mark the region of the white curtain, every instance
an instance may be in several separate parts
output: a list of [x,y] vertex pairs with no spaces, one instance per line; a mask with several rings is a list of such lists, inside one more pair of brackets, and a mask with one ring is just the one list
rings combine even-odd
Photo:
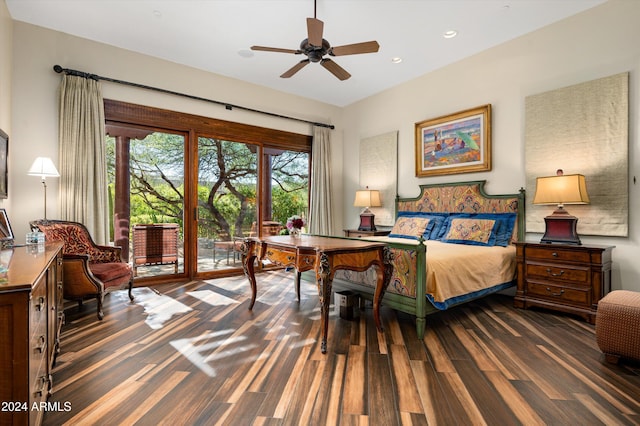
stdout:
[[327,235],[331,235],[333,230],[331,196],[331,166],[330,143],[330,128],[314,126],[313,132],[312,151],[311,187],[310,194],[309,223],[309,232],[313,234]]
[[100,82],[92,79],[74,76],[64,75],[60,87],[59,149],[60,183],[59,203],[61,219],[80,222],[86,226],[97,244],[106,244],[109,240],[105,135],[105,121],[103,101]]

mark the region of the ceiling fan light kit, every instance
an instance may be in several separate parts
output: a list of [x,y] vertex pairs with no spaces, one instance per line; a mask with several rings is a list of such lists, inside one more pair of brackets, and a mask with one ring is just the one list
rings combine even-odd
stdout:
[[296,50],[261,46],[251,46],[251,50],[293,54],[304,54],[308,58],[299,62],[280,76],[282,78],[290,78],[307,65],[312,62],[318,62],[336,77],[340,80],[344,81],[351,77],[347,71],[330,58],[325,58],[325,55],[334,56],[340,56],[369,53],[376,53],[379,49],[379,44],[375,41],[364,42],[347,45],[332,47],[328,41],[323,38],[323,29],[324,25],[323,21],[316,19],[315,14],[316,1],[314,0],[314,18],[307,18],[307,37],[300,44],[299,49]]

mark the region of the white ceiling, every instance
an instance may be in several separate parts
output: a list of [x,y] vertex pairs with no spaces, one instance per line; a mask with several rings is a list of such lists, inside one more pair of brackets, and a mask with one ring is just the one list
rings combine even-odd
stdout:
[[[317,0],[316,17],[324,22],[324,37],[334,46],[377,40],[381,47],[377,53],[332,58],[353,76],[341,82],[317,63],[311,63],[290,79],[278,77],[305,56],[280,53],[249,51],[251,45],[296,49],[306,36],[306,17],[314,17],[314,1],[305,0],[5,0],[12,18],[21,21],[223,75],[339,106],[344,106],[494,46],[605,2],[607,0]],[[452,29],[458,31],[458,37],[446,40],[442,33]],[[399,65],[391,62],[395,56],[404,60]],[[101,75],[100,70],[80,69]],[[246,58],[242,53],[253,54]]]

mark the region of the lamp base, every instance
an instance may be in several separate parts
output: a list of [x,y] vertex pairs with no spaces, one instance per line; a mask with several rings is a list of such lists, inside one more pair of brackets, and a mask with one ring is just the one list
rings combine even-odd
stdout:
[[551,215],[544,217],[546,227],[544,235],[541,240],[541,243],[559,243],[581,245],[581,241],[577,233],[577,224],[578,218],[569,214],[563,209],[558,209]]
[[360,214],[360,224],[358,228],[359,231],[376,231],[376,228],[374,222],[374,214],[369,212],[367,213],[364,212]]

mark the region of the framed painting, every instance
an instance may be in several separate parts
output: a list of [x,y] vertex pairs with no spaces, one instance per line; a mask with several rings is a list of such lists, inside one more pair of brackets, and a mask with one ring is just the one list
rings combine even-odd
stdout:
[[4,199],[8,198],[8,135],[0,129],[0,199]]
[[491,104],[481,106],[449,115],[423,121],[415,124],[415,156],[416,176],[421,177],[487,171],[491,170]]

